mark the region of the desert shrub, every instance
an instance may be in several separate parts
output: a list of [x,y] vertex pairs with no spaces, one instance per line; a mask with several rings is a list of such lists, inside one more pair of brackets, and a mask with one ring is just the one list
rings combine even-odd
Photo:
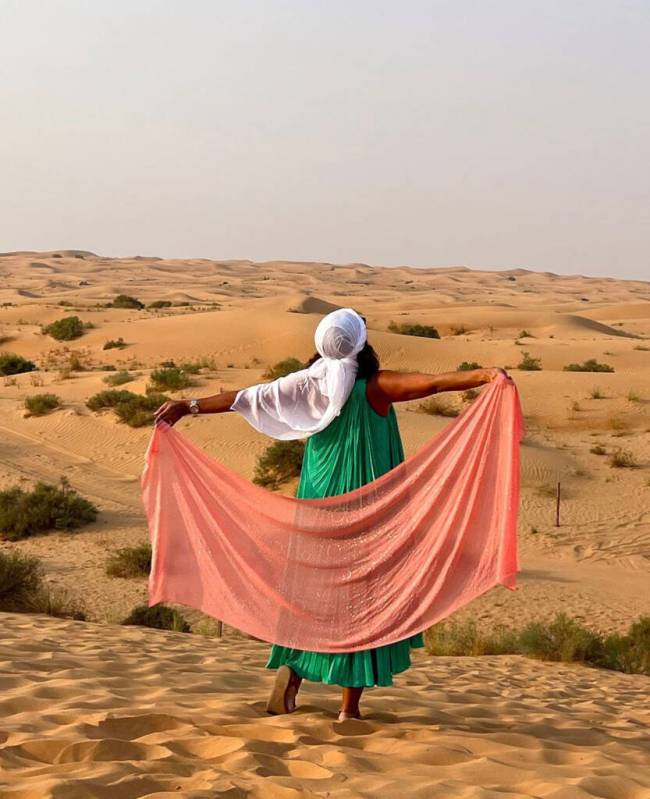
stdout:
[[446,417],[457,417],[461,411],[433,397],[426,400],[418,405],[418,411],[431,415],[436,415]]
[[481,364],[474,362],[463,361],[457,368],[457,371],[465,371],[481,369],[483,368]]
[[462,397],[464,401],[469,402],[473,401],[480,393],[477,389],[468,389],[462,392]]
[[522,359],[517,366],[518,369],[528,371],[537,371],[542,369],[541,364],[541,359],[532,357],[529,352],[522,352]]
[[650,675],[650,616],[644,616],[632,624],[626,635],[613,634],[605,638],[604,645],[604,654],[600,663],[604,667],[629,673],[639,673]]
[[110,389],[101,391],[89,398],[86,402],[86,406],[93,411],[97,411],[109,408],[115,408],[118,404],[126,402],[139,395],[127,390],[122,390]]
[[398,323],[391,321],[388,327],[389,331],[397,334],[431,338],[439,339],[440,337],[438,330],[434,327],[429,325],[402,323]]
[[36,595],[34,607],[32,612],[44,613],[57,618],[70,618],[74,620],[85,621],[86,615],[83,603],[64,589],[43,585]]
[[565,613],[559,613],[551,623],[537,622],[531,622],[522,629],[519,634],[519,651],[523,654],[546,660],[568,662],[578,661],[595,663],[600,661],[604,653],[604,643],[602,638],[599,634],[570,618]]
[[462,324],[458,325],[451,325],[451,331],[452,335],[456,336],[465,334],[469,330]]
[[582,410],[580,405],[578,401],[574,400],[573,400],[571,404],[571,410],[574,412],[579,412]]
[[633,402],[639,403],[641,402],[641,398],[639,394],[635,391],[631,389],[630,389],[627,396],[628,401]]
[[34,394],[29,397],[25,398],[24,405],[27,412],[26,416],[40,416],[46,414],[60,406],[60,399],[56,394],[50,393]]
[[597,387],[593,387],[590,393],[590,397],[593,399],[602,399],[605,397],[604,396],[600,388]]
[[123,349],[127,346],[122,337],[117,338],[119,339],[113,340],[107,340],[103,346],[103,350],[107,350],[115,348]]
[[137,606],[131,612],[122,622],[123,625],[133,625],[144,626],[152,628],[170,630],[178,632],[190,632],[190,626],[183,616],[177,611],[161,603],[150,607],[143,605]]
[[31,371],[36,370],[36,366],[33,362],[28,360],[17,354],[8,352],[0,352],[0,375],[5,376],[14,375]]
[[611,454],[609,458],[609,463],[612,468],[635,468],[639,465],[635,459],[633,453],[628,450],[624,450],[620,448],[616,448]]
[[119,294],[109,303],[109,307],[125,309],[141,309],[145,307],[143,303],[131,296],[123,294]]
[[640,345],[636,345],[632,348],[635,350],[642,351],[650,351],[650,346]]
[[153,412],[169,398],[161,393],[149,393],[145,395],[136,394],[127,390],[109,389],[100,392],[87,400],[86,405],[90,410],[99,411],[108,408],[112,408],[120,421],[124,422],[132,427],[141,427],[153,423]]
[[185,372],[189,374],[198,374],[201,369],[209,369],[216,370],[216,363],[213,357],[205,357],[195,361],[181,363],[180,368]]
[[572,363],[564,366],[563,371],[584,372],[613,372],[615,371],[613,367],[604,363],[600,363],[595,359],[592,358],[585,361],[581,364],[577,363]]
[[442,622],[428,629],[425,633],[425,644],[428,652],[434,655],[453,656],[469,655],[473,656],[506,654],[517,651],[517,636],[516,632],[504,626],[498,625],[488,632],[481,631],[474,621],[461,622],[453,621]]
[[14,338],[13,336],[5,334],[1,334],[3,335],[0,335],[0,346],[13,340]]
[[518,338],[532,337],[534,338],[533,334],[532,334],[528,331],[525,329],[519,333]]
[[168,300],[157,300],[149,303],[148,307],[154,309],[167,308],[172,306],[172,302]]
[[606,448],[601,445],[594,445],[590,450],[591,453],[597,455],[605,455],[608,453],[607,452]]
[[66,478],[61,476],[59,486],[38,481],[30,492],[16,486],[0,492],[0,538],[13,541],[25,538],[54,529],[74,529],[96,520],[98,512],[97,508],[71,488]]
[[150,544],[146,543],[139,546],[122,548],[113,553],[109,558],[106,567],[106,572],[109,576],[126,578],[148,576],[151,570],[152,549]]
[[154,390],[163,390],[176,391],[194,385],[192,380],[181,368],[175,367],[159,368],[151,372],[150,379]]
[[124,370],[120,371],[117,371],[109,375],[107,375],[103,378],[103,382],[110,386],[116,386],[124,384],[133,380],[134,376],[129,371]]
[[0,611],[11,612],[19,612],[33,609],[36,595],[41,586],[41,569],[40,560],[36,557],[17,552],[0,550]]
[[134,428],[146,426],[153,423],[154,411],[169,399],[166,395],[152,392],[146,395],[135,395],[130,399],[116,404],[114,410],[119,420]]
[[253,479],[256,484],[273,490],[277,489],[281,484],[292,478],[300,475],[304,453],[304,440],[278,440],[269,446],[258,459]]
[[92,367],[93,361],[92,354],[88,348],[76,349],[71,349],[66,344],[61,347],[52,349],[43,357],[42,368],[46,370],[57,369],[68,374],[73,371],[85,371]]
[[305,368],[305,364],[296,358],[294,357],[289,357],[268,368],[263,375],[264,379],[274,380]]
[[43,328],[44,333],[59,341],[64,341],[76,339],[82,335],[84,330],[84,326],[81,320],[78,316],[69,316],[53,322]]

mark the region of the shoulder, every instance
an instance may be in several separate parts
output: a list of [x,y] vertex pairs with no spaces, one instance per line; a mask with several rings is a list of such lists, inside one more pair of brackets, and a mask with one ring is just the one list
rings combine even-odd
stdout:
[[387,415],[392,405],[392,402],[385,389],[387,379],[390,380],[389,376],[398,373],[380,369],[365,381],[366,385],[366,396],[373,409],[379,414],[383,416]]

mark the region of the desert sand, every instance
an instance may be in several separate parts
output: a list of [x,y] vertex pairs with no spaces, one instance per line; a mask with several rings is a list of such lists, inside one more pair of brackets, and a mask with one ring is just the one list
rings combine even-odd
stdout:
[[[138,376],[123,388],[143,393],[150,371],[164,361],[206,360],[195,386],[172,396],[203,396],[260,382],[267,367],[290,355],[305,360],[313,353],[313,332],[322,314],[342,305],[358,308],[368,319],[369,336],[385,368],[433,372],[454,371],[462,361],[508,367],[520,390],[525,419],[519,539],[521,566],[518,592],[496,588],[456,615],[488,625],[550,618],[562,610],[602,631],[623,630],[650,607],[650,283],[519,270],[482,271],[459,267],[428,269],[308,263],[107,258],[81,251],[0,254],[0,347],[36,361],[40,371],[0,379],[0,488],[68,477],[72,486],[101,509],[97,522],[73,533],[58,532],[0,546],[42,557],[48,582],[83,601],[90,623],[0,613],[0,799],[185,797],[525,797],[635,799],[650,797],[650,679],[577,666],[542,663],[517,657],[433,658],[420,649],[413,654],[414,668],[396,678],[395,687],[368,691],[365,722],[335,723],[335,689],[308,685],[296,715],[267,718],[262,709],[273,675],[263,669],[268,646],[227,630],[223,640],[115,626],[146,594],[146,581],[106,577],[106,558],[119,547],[144,542],[147,537],[138,480],[151,428],[133,429],[86,408],[85,401],[105,386],[106,366],[129,369]],[[179,429],[216,458],[250,479],[258,455],[270,443],[234,414],[180,420]],[[425,415],[414,401],[396,406],[407,456],[449,421],[445,417]],[[74,313],[93,325],[79,339],[62,344],[41,333],[41,325]],[[25,418],[24,397],[47,391],[61,396],[64,405],[46,416]],[[101,307],[121,292],[147,302],[189,303],[158,310],[125,310]],[[398,335],[387,330],[390,321],[435,325],[441,340]],[[614,469],[593,446],[627,449],[638,467]],[[564,372],[562,366],[592,358],[613,365],[614,373]],[[561,527],[555,527],[555,500],[549,491],[559,479],[562,485]],[[542,371],[516,370],[524,351],[541,360]],[[105,341],[123,337],[126,348],[102,350]],[[456,408],[465,406],[459,393],[441,397]],[[84,369],[66,369],[73,353]],[[206,622],[190,610],[186,615],[198,627]]]

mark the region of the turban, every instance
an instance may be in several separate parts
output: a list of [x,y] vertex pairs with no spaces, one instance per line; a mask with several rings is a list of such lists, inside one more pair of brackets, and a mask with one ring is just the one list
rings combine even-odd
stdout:
[[367,339],[366,325],[361,316],[351,308],[342,308],[323,316],[315,331],[315,346],[320,357],[311,366],[269,382],[253,385],[238,392],[230,409],[239,413],[258,431],[276,439],[303,439],[326,428],[341,411],[355,383],[358,367],[356,356],[363,348]]

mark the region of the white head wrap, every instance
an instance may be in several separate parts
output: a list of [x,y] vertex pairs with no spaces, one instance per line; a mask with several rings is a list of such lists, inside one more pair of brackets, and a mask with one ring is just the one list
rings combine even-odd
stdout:
[[315,346],[321,357],[307,368],[269,382],[251,386],[238,392],[231,409],[240,413],[257,430],[276,439],[302,439],[322,430],[338,416],[354,385],[358,368],[356,356],[365,345],[367,338],[366,326],[360,315],[351,308],[342,308],[328,314],[322,318],[315,331]]

